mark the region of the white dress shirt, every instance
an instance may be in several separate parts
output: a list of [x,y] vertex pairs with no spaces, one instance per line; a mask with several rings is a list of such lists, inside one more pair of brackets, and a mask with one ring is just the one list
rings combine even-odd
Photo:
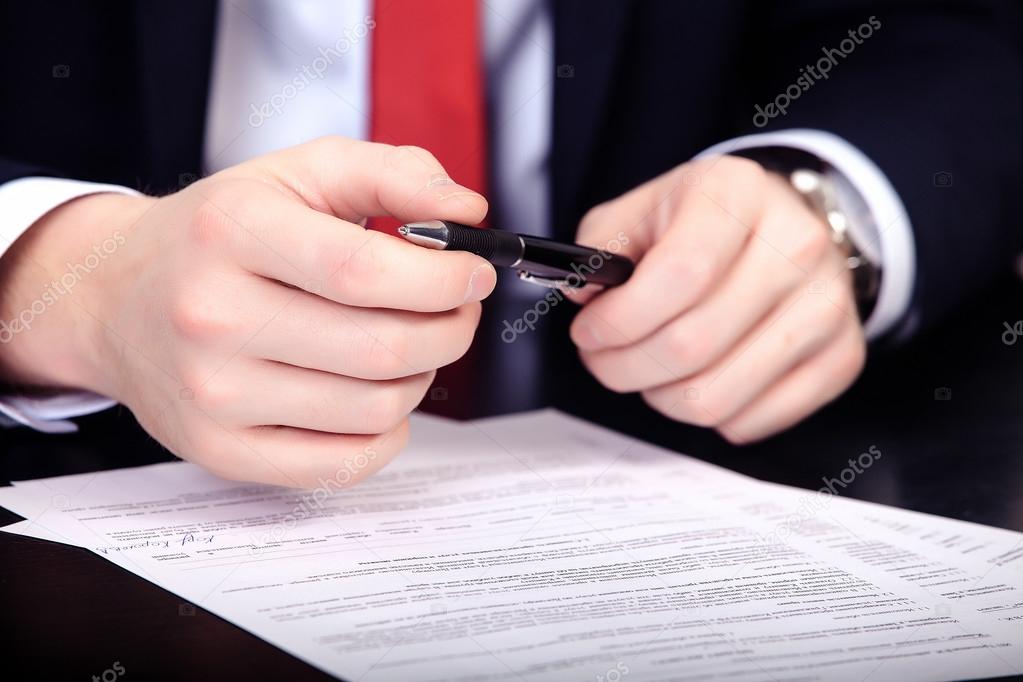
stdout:
[[[256,156],[331,133],[365,140],[369,125],[369,63],[372,27],[372,0],[323,1],[319,0],[221,0],[216,36],[204,153],[206,172],[213,172]],[[542,0],[489,0],[481,4],[493,159],[492,206],[506,228],[545,236],[550,228],[545,210],[549,190],[550,116],[553,99],[553,27],[547,3]],[[837,170],[841,196],[852,220],[851,236],[867,257],[885,267],[878,301],[864,328],[871,339],[891,329],[907,311],[914,281],[914,241],[908,217],[898,194],[878,167],[860,151],[837,136],[816,130],[788,130],[747,136],[719,143],[702,154],[719,154],[763,146],[786,146],[811,152]],[[72,198],[98,192],[134,192],[126,188],[53,178],[24,178],[0,185],[0,254],[42,215]],[[89,393],[66,393],[46,398],[8,395],[0,398],[0,413],[18,423],[54,433],[75,430],[68,418],[107,408],[114,402]],[[535,295],[536,289],[526,288],[523,295]]]

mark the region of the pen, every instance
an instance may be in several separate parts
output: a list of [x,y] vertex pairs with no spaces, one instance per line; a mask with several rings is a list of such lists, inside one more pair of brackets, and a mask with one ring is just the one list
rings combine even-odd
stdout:
[[545,286],[578,288],[588,284],[598,284],[606,287],[620,285],[628,279],[634,268],[632,261],[623,256],[574,244],[567,244],[552,240],[493,229],[472,227],[448,221],[431,220],[401,225],[398,232],[407,240],[420,246],[441,250],[467,251],[483,258],[494,265],[517,269],[521,279]]

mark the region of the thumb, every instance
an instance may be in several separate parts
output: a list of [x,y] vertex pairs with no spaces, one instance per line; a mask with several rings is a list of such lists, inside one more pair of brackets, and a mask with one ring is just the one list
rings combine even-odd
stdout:
[[404,222],[426,219],[450,220],[467,224],[478,224],[486,215],[489,205],[483,196],[453,180],[433,154],[422,148],[410,146],[395,146],[329,136],[255,160],[266,168],[272,166],[272,175],[313,207],[352,222],[360,222],[370,216],[392,216]]
[[[651,247],[658,231],[657,221],[665,211],[658,210],[671,196],[670,187],[663,176],[642,185],[615,199],[598,205],[589,210],[580,222],[576,239],[577,243],[602,251],[616,253],[638,262]],[[587,285],[578,289],[566,290],[564,295],[580,305],[586,304],[605,289],[598,285]]]

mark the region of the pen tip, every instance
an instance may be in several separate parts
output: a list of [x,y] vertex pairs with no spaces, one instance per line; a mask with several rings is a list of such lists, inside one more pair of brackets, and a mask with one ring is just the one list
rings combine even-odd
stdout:
[[409,227],[406,225],[402,225],[398,227],[398,231],[400,235],[407,236],[409,233]]

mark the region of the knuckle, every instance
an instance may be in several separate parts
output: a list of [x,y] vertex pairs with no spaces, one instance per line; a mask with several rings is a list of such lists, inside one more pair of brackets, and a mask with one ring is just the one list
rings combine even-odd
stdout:
[[403,145],[398,147],[401,152],[429,165],[438,167],[441,165],[439,161],[433,153],[422,147],[414,145]]
[[670,367],[677,368],[687,373],[696,371],[708,363],[711,350],[710,334],[696,333],[691,329],[680,323],[675,323],[665,330],[666,337],[665,346],[669,357]]
[[736,156],[726,156],[723,161],[731,182],[739,192],[755,192],[762,188],[768,177],[768,171],[759,163],[747,158]]
[[367,401],[367,407],[365,417],[365,428],[368,433],[388,433],[407,416],[409,409],[409,404],[408,388],[401,386],[389,386],[378,390],[374,396]]
[[[207,194],[191,214],[191,219],[189,223],[189,232],[192,238],[199,244],[203,246],[210,246],[217,245],[223,242],[233,229],[233,225],[220,207],[220,203],[213,197]],[[215,195],[217,185],[214,185],[210,193]]]
[[808,268],[819,262],[828,252],[831,247],[831,242],[828,232],[828,228],[816,218],[812,218],[799,233],[790,248],[790,256],[794,262],[804,268]]
[[443,170],[443,166],[432,152],[422,147],[414,145],[401,145],[390,148],[387,153],[386,163],[390,166],[409,169],[415,172],[424,172],[435,173]]
[[182,293],[169,307],[168,318],[174,330],[183,338],[194,341],[207,341],[229,335],[235,330],[235,321],[221,309],[220,304],[213,299],[197,293]]
[[703,292],[710,286],[714,272],[714,256],[705,249],[697,247],[686,253],[673,253],[667,257],[665,272],[666,280],[671,283],[681,281],[686,282],[691,292]]
[[698,174],[699,182],[688,188],[705,196],[715,204],[718,209],[723,206],[745,205],[750,199],[761,195],[768,181],[768,172],[757,162],[741,157],[727,155],[713,159],[702,160],[695,170],[689,172]]
[[804,352],[819,348],[826,343],[833,337],[844,317],[839,308],[822,296],[814,296],[803,303],[803,310],[801,315],[783,331],[781,341],[783,348],[788,349],[793,349]]
[[598,234],[604,225],[608,223],[611,210],[610,206],[607,202],[591,207],[584,215],[580,222],[577,237],[581,240]]
[[234,389],[226,382],[211,379],[194,386],[193,391],[195,405],[205,412],[219,412],[231,405],[236,404],[240,397]]
[[[323,249],[320,257],[322,270],[325,274],[323,280],[327,282],[336,298],[341,302],[357,305],[366,300],[367,289],[377,285],[383,271],[383,267],[372,244],[364,242],[352,251],[345,250],[340,252],[334,249]],[[372,234],[367,234],[367,239],[373,239]]]
[[402,329],[398,331],[387,334],[386,338],[376,337],[367,333],[362,335],[367,345],[364,355],[373,375],[383,379],[390,379],[400,377],[408,374],[413,369],[408,359],[413,343],[406,330]]

